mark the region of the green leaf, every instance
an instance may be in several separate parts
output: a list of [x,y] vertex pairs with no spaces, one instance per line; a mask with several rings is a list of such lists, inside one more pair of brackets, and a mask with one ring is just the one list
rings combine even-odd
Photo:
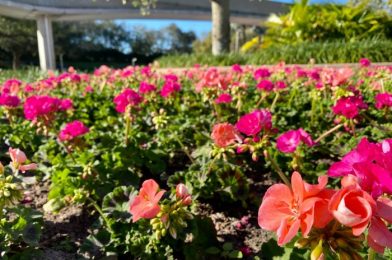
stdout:
[[227,242],[223,244],[223,248],[225,251],[229,251],[233,250],[233,244],[229,242]]
[[244,257],[243,256],[242,252],[238,250],[235,250],[231,252],[230,253],[228,256],[230,258],[236,259],[240,259]]

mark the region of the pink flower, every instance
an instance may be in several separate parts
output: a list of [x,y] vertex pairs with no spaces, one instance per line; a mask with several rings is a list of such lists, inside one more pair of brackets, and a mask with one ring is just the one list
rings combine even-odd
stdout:
[[346,154],[341,161],[335,163],[328,169],[328,175],[332,177],[337,177],[351,175],[355,176],[358,180],[358,182],[362,189],[370,193],[375,199],[384,193],[392,194],[392,139],[385,140],[380,143],[371,143],[365,138],[363,138],[355,149]]
[[359,62],[362,68],[363,67],[369,67],[371,64],[370,60],[366,58],[361,58]]
[[60,110],[64,111],[70,109],[74,108],[73,107],[73,103],[71,99],[62,99],[60,105]]
[[341,115],[347,118],[348,119],[352,119],[356,117],[359,113],[359,110],[363,109],[367,109],[367,105],[363,102],[362,97],[363,96],[352,96],[348,97],[343,97],[338,100],[335,105],[332,109],[335,114],[337,115]]
[[237,73],[242,73],[243,71],[240,65],[239,64],[235,64],[232,66],[232,70]]
[[214,125],[213,130],[211,136],[216,146],[223,148],[235,143],[237,141],[241,142],[241,138],[238,132],[234,126],[228,123],[222,123]]
[[274,85],[270,80],[264,79],[262,80],[257,84],[257,88],[262,90],[269,91],[273,90],[274,86]]
[[4,106],[10,108],[14,108],[20,105],[20,100],[17,96],[13,96],[3,93],[0,97],[0,106]]
[[218,98],[215,99],[215,103],[217,104],[226,103],[230,103],[232,100],[232,96],[230,94],[225,93],[221,94]]
[[156,217],[160,210],[159,202],[166,190],[159,191],[159,186],[154,180],[150,179],[143,182],[142,187],[138,195],[134,199],[134,200],[130,202],[130,212],[132,215],[132,221],[135,222],[142,218],[149,219]]
[[271,114],[268,110],[264,109],[260,109],[262,110],[256,110],[250,113],[246,114],[240,118],[236,125],[236,127],[240,132],[250,136],[258,134],[261,131],[267,131],[271,130],[272,126],[272,118]]
[[266,78],[270,77],[271,73],[267,68],[260,68],[256,70],[255,71],[253,75],[255,80],[257,80],[261,78]]
[[387,92],[383,93],[380,93],[375,96],[376,103],[375,106],[377,109],[381,109],[385,107],[392,107],[392,94],[391,94]]
[[34,121],[39,117],[49,115],[61,110],[61,99],[56,98],[48,96],[32,96],[28,98],[27,99],[24,104],[24,114],[26,119],[29,120]]
[[142,98],[138,93],[133,90],[129,88],[126,88],[118,95],[113,100],[116,106],[116,110],[120,113],[124,113],[128,105],[129,106],[135,107],[138,105],[142,102]]
[[374,249],[377,253],[383,254],[385,247],[392,248],[392,232],[387,228],[386,223],[392,224],[392,202],[389,198],[381,197],[376,201],[377,205],[377,209],[376,216],[372,218],[369,229],[367,240],[370,247]]
[[29,164],[25,164],[25,163],[27,160],[27,158],[24,152],[19,149],[14,149],[10,147],[9,149],[9,153],[12,161],[12,165],[15,170],[19,170],[23,172],[23,173],[28,170],[34,170],[37,168],[37,164],[33,163]]
[[192,202],[192,198],[188,191],[188,190],[184,184],[181,183],[176,186],[176,195],[177,199],[181,200],[183,205],[185,205],[186,206],[191,204]]
[[305,131],[301,128],[297,130],[290,130],[284,133],[277,138],[277,147],[279,151],[286,153],[291,153],[295,151],[301,142],[305,143],[308,147],[312,147],[315,144],[310,135]]
[[152,84],[150,84],[146,82],[141,82],[139,88],[139,93],[144,94],[156,91],[156,87]]
[[167,98],[176,92],[178,92],[181,90],[181,86],[177,81],[171,80],[166,80],[161,90],[160,95],[165,98]]
[[81,136],[89,132],[89,128],[84,125],[81,121],[76,120],[70,123],[67,123],[65,127],[60,131],[59,135],[59,139],[62,141],[69,141],[79,136]]
[[276,89],[285,89],[287,86],[285,82],[283,81],[277,81],[275,84]]
[[334,192],[325,188],[327,184],[328,180],[327,176],[318,177],[319,184],[313,185],[306,183],[298,172],[293,172],[291,179],[292,188],[282,184],[275,184],[270,187],[265,194],[261,205],[258,212],[258,223],[260,227],[267,230],[276,232],[278,239],[278,245],[281,246],[291,241],[297,234],[300,228],[304,237],[308,235],[313,226],[317,228],[323,228],[331,221],[333,217],[328,211],[328,201]]

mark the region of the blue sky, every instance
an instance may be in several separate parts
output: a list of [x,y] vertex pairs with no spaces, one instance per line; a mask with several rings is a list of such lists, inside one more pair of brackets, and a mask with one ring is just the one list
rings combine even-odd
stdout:
[[[132,20],[119,20],[118,22],[123,24],[127,27],[130,28],[134,26],[138,26],[140,25],[144,26],[149,29],[158,30],[167,26],[173,23],[177,25],[181,30],[185,31],[189,31],[193,30],[199,38],[207,34],[211,29],[211,21],[194,21],[174,20],[142,19],[134,19]],[[328,3],[326,2],[335,3],[345,3],[348,1],[346,0],[309,0],[313,3]],[[276,0],[277,2],[292,3],[294,0]]]

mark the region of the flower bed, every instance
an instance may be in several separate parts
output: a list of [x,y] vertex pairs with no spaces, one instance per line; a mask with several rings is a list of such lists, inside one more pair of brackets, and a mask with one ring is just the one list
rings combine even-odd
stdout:
[[[233,66],[228,70],[195,67],[176,74],[158,73],[150,67],[128,67],[119,71],[102,66],[92,74],[77,73],[74,69],[60,75],[49,74],[46,78],[27,83],[16,79],[6,80],[1,87],[0,105],[3,113],[0,134],[3,138],[1,160],[6,167],[1,166],[0,205],[1,209],[0,248],[3,256],[19,257],[44,252],[48,248],[50,227],[57,225],[53,218],[56,212],[61,216],[78,210],[83,218],[80,234],[75,235],[71,251],[76,255],[90,258],[116,254],[120,258],[164,259],[168,258],[189,259],[257,258],[272,259],[275,255],[284,258],[339,259],[375,259],[376,254],[391,258],[392,234],[389,230],[392,220],[392,154],[391,123],[392,89],[391,68],[372,65],[363,58],[357,68],[312,68],[288,67],[282,64],[270,67]],[[72,223],[60,222],[63,228],[76,226]]]

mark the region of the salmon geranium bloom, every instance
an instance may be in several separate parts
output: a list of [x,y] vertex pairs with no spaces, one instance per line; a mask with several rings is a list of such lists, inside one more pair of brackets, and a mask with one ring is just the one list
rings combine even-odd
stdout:
[[154,180],[150,179],[143,182],[142,187],[139,193],[130,204],[130,212],[132,215],[132,221],[135,222],[142,218],[151,219],[157,216],[160,211],[160,207],[158,203],[162,197],[166,190],[159,191],[159,186]]
[[37,164],[35,163],[25,164],[25,163],[27,160],[27,158],[24,152],[19,149],[14,149],[10,147],[9,149],[9,153],[12,161],[12,166],[15,170],[19,170],[23,172],[30,170],[34,170],[37,168]]
[[276,184],[270,187],[264,196],[263,201],[259,209],[258,216],[258,223],[260,227],[267,230],[276,232],[278,239],[278,245],[282,246],[294,238],[300,229],[304,238],[308,235],[312,227],[323,228],[334,218],[328,211],[328,203],[330,198],[334,192],[325,188],[328,181],[328,176],[322,176],[318,178],[319,184],[313,185],[306,183],[298,172],[294,172],[291,179],[292,187],[282,184]]
[[211,136],[216,146],[221,147],[219,148],[224,148],[238,141],[240,142],[242,140],[240,135],[237,130],[232,124],[228,123],[219,123],[221,124],[216,124],[213,128],[213,130]]

